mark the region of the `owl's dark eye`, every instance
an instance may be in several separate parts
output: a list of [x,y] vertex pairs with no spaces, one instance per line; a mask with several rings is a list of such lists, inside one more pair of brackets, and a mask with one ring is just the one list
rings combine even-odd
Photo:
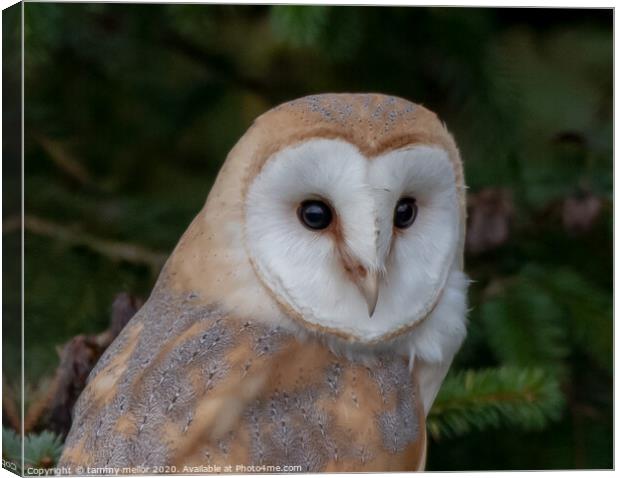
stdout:
[[297,211],[299,219],[305,226],[313,230],[319,230],[327,228],[332,221],[332,212],[330,207],[325,202],[318,200],[306,200],[301,203]]
[[403,229],[410,227],[416,219],[418,209],[414,198],[405,197],[400,199],[397,204],[394,211],[394,226],[398,228]]

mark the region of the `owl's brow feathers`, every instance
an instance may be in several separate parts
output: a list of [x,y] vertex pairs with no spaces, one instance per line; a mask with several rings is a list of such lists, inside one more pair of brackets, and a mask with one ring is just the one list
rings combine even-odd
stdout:
[[255,120],[248,133],[257,132],[261,137],[257,143],[263,146],[256,149],[252,169],[248,171],[248,177],[252,178],[259,174],[266,161],[277,152],[286,147],[314,138],[342,139],[356,146],[367,158],[371,159],[389,151],[416,144],[439,145],[447,151],[455,168],[455,175],[462,178],[462,173],[455,143],[443,124],[439,121],[434,113],[421,106],[396,97],[371,94],[318,95],[301,98],[278,106]]

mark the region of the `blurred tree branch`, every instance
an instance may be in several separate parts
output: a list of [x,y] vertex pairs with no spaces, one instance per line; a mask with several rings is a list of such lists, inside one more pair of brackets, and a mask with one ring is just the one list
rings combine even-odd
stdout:
[[58,350],[60,361],[53,378],[44,395],[29,407],[25,418],[24,429],[26,433],[46,427],[50,429],[60,436],[65,436],[71,427],[73,406],[86,384],[87,378],[99,358],[143,304],[142,299],[126,293],[119,293],[112,304],[112,310],[109,327],[103,332],[96,335],[79,335],[72,338]]
[[44,150],[55,165],[67,175],[82,185],[91,187],[94,186],[92,177],[85,167],[68,152],[64,147],[61,142],[51,139],[41,135],[34,135],[34,137]]
[[[140,245],[124,242],[105,239],[77,231],[70,227],[63,225],[32,215],[24,215],[24,227],[26,231],[35,234],[49,237],[74,246],[83,246],[112,260],[147,265],[153,273],[157,273],[163,265],[167,257],[165,253],[152,250]],[[3,222],[3,235],[19,230],[21,223],[20,218],[13,216]]]
[[14,390],[8,383],[3,372],[2,383],[2,417],[3,423],[18,432],[20,431],[20,424],[21,422]]

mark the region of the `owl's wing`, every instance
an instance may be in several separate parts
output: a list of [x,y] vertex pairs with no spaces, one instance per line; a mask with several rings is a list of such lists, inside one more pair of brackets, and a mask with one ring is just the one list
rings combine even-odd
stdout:
[[216,306],[200,304],[196,296],[189,294],[181,297],[160,284],[143,307],[106,351],[91,374],[86,387],[75,406],[72,427],[67,439],[61,463],[66,466],[82,466],[87,465],[116,467],[168,465],[191,452],[195,444],[205,438],[216,440],[235,426],[247,404],[258,396],[265,383],[269,360],[286,341],[282,333],[276,328],[269,330],[255,326],[249,321],[241,321],[218,310]]
[[425,418],[418,388],[404,358],[384,357],[372,365],[353,362],[336,356],[316,340],[301,341],[277,327],[268,327],[218,311],[217,307],[200,305],[194,296],[179,297],[160,289],[149,300],[100,360],[75,408],[73,426],[59,465],[102,467],[117,472],[155,471],[208,472],[210,466],[295,466],[291,471],[413,470],[423,466],[425,447]]

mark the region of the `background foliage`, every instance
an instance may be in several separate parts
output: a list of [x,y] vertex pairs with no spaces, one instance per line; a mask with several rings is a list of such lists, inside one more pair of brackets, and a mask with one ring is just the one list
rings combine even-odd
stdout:
[[[61,4],[29,4],[25,5],[26,80],[26,407],[41,393],[59,361],[55,348],[76,334],[100,332],[107,326],[112,299],[121,290],[146,298],[162,262],[202,204],[229,149],[257,115],[280,102],[311,93],[331,91],[376,91],[394,94],[419,102],[438,112],[454,134],[461,149],[470,188],[467,269],[472,279],[469,335],[429,417],[429,470],[589,468],[612,468],[612,10],[587,10],[252,6]],[[4,368],[6,381],[16,387],[16,369]],[[18,334],[19,320],[8,323],[8,333]],[[19,350],[5,346],[5,358]],[[5,240],[11,240],[11,229],[4,227]]]

